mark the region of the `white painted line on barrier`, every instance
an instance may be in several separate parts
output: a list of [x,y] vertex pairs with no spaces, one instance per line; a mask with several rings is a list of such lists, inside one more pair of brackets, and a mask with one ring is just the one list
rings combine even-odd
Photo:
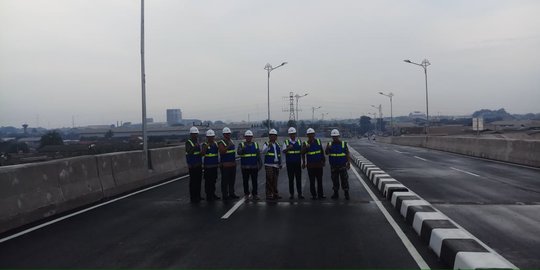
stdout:
[[235,204],[226,214],[221,217],[221,219],[227,219],[246,201],[245,197],[244,197],[236,203]]
[[413,157],[424,161],[428,161],[429,160],[416,156]]
[[98,204],[78,211],[58,218],[41,224],[11,235],[4,238],[0,239],[0,244],[7,241],[21,236],[58,222],[81,214],[92,210],[115,202],[132,196],[155,188],[175,182],[181,179],[189,177],[189,175],[185,175],[168,181],[163,183],[158,184],[120,197]]
[[428,265],[404,233],[381,203],[361,177],[354,167],[351,167],[351,169],[356,176],[359,182],[363,185],[365,189],[368,193],[379,209],[381,211],[404,245],[419,267],[421,269],[430,269]]
[[473,176],[480,177],[480,175],[476,174],[463,170],[452,167],[450,167],[451,169],[465,173]]

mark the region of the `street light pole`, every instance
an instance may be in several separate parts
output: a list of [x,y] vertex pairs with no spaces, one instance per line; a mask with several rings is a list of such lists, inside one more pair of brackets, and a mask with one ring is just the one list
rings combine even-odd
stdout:
[[390,106],[391,112],[391,122],[392,136],[394,136],[394,130],[393,113],[393,106],[392,101],[394,94],[390,92],[389,94],[384,94],[383,92],[379,92],[379,94],[386,96],[390,98],[390,102],[391,108]]
[[144,45],[145,45],[144,38],[144,0],[141,0],[141,27],[140,32],[141,38],[140,42],[141,54],[141,80],[142,88],[141,92],[142,96],[142,122],[143,144],[143,148],[144,162],[147,169],[149,169],[148,154],[147,136],[146,107],[146,99],[145,76],[145,68]]
[[379,113],[380,125],[379,123],[381,134],[383,131],[383,120],[382,109],[382,105],[380,104],[379,106],[371,105],[373,108],[378,109]]
[[315,110],[322,108],[323,107],[320,106],[316,107],[312,107],[312,124],[314,121],[314,117],[315,113],[314,115]]
[[268,99],[268,117],[267,121],[268,131],[269,132],[271,127],[270,126],[270,75],[271,71],[280,67],[284,66],[288,62],[284,62],[278,66],[274,67],[272,67],[272,65],[268,63],[265,65],[264,69],[267,70],[267,81]]
[[296,121],[298,125],[299,117],[299,112],[298,101],[299,99],[308,95],[308,93],[307,93],[303,95],[298,95],[297,93],[294,97],[296,98]]
[[427,71],[427,67],[432,64],[426,59],[424,59],[420,64],[418,63],[413,62],[409,60],[404,60],[404,62],[416,65],[421,67],[424,69],[425,77],[426,100],[426,121],[427,119],[426,128],[426,135],[430,134],[429,133],[429,128],[430,124],[429,115],[428,95],[428,86]]

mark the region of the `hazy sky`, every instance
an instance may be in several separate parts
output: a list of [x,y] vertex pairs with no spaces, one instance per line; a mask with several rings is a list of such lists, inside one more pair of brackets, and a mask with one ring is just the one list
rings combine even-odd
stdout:
[[[403,58],[418,62],[427,57],[432,64],[428,69],[430,114],[469,114],[480,108],[495,109],[503,107],[512,113],[540,112],[540,1],[455,0],[441,1],[366,1],[272,0],[214,1],[146,0],[146,52],[148,117],[164,122],[166,108],[182,108],[184,118],[246,120],[249,112],[252,121],[266,118],[266,62],[276,65],[285,60],[290,64],[271,72],[271,106],[273,119],[286,120],[289,114],[282,111],[285,103],[283,99],[291,91],[310,94],[300,101],[300,119],[311,119],[311,106],[322,106],[315,116],[327,111],[327,118],[349,118],[376,111],[369,105],[383,104],[384,115],[389,115],[389,100],[378,91],[394,92],[394,115],[405,115],[414,110],[425,111],[424,75],[420,67],[404,63]],[[71,126],[72,115],[77,125],[108,124],[124,121],[140,122],[141,107],[139,38],[140,0],[0,0],[0,126],[28,124],[49,127]]]

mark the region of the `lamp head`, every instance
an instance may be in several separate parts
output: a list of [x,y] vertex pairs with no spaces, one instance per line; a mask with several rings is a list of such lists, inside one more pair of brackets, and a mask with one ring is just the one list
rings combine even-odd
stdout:
[[407,63],[411,63],[411,61],[407,59],[408,60],[402,60]]

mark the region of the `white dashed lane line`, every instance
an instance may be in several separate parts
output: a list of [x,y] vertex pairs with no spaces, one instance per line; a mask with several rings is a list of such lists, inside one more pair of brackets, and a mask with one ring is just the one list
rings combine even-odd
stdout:
[[451,169],[461,172],[468,174],[473,176],[480,177],[480,175],[476,174],[463,170],[452,167],[450,167]]
[[413,157],[424,161],[428,161],[429,160],[416,156]]

